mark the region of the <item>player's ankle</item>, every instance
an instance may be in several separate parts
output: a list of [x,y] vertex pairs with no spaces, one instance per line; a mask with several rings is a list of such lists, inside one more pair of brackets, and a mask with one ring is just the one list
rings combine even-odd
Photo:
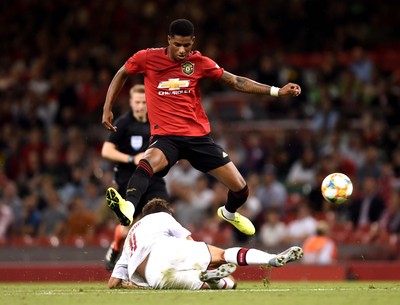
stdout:
[[233,213],[227,210],[225,206],[223,206],[222,209],[222,213],[224,217],[230,220],[234,220],[235,218],[235,212],[233,212]]

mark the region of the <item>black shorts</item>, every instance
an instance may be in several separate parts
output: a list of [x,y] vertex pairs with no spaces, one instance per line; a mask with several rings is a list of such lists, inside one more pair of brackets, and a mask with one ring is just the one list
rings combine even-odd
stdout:
[[[164,179],[160,177],[153,176],[150,181],[148,187],[146,191],[142,196],[140,200],[135,209],[134,217],[140,214],[145,204],[149,201],[154,198],[160,198],[169,201],[169,197],[166,189],[166,185]],[[116,172],[115,177],[116,182],[118,186],[118,191],[124,199],[126,195],[127,184],[130,178],[133,173],[132,171],[121,170]]]
[[157,176],[162,177],[166,175],[171,167],[179,160],[184,159],[188,160],[194,168],[204,173],[222,166],[230,162],[231,161],[227,153],[218,145],[217,145],[209,135],[196,137],[172,136],[165,136],[155,135],[150,138],[149,148],[158,148],[163,152],[169,162],[168,166],[159,172],[156,173]]

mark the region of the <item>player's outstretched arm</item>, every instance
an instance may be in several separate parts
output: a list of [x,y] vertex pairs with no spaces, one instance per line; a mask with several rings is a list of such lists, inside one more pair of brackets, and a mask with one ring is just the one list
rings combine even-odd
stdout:
[[115,75],[112,80],[109,86],[107,93],[105,102],[103,108],[102,124],[109,130],[116,131],[116,127],[112,125],[113,118],[112,107],[120,91],[124,85],[128,76],[125,66],[122,66]]
[[246,77],[238,76],[226,71],[225,70],[220,80],[220,81],[238,91],[248,93],[259,94],[263,94],[275,96],[298,96],[301,92],[300,86],[294,83],[287,83],[284,87],[280,88],[259,83]]

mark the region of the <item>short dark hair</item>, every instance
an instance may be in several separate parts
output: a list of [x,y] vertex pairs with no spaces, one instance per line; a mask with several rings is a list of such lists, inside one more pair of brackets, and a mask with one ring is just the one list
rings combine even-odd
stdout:
[[191,21],[190,21],[186,19],[179,19],[172,21],[169,27],[169,34],[171,37],[176,35],[183,36],[194,36],[194,27]]
[[166,200],[158,198],[155,198],[151,200],[143,207],[142,213],[142,217],[143,217],[150,214],[161,212],[165,212],[171,215],[172,215],[172,210],[169,206],[169,204]]

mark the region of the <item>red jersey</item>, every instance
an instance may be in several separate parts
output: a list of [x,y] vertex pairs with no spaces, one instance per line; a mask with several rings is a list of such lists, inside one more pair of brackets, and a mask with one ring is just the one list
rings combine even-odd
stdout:
[[217,65],[214,61],[197,51],[192,51],[183,61],[175,62],[168,57],[167,48],[155,48],[138,51],[126,61],[125,66],[128,73],[133,74],[144,74],[144,84],[148,110],[148,114],[152,135],[202,136],[210,133],[210,123],[201,104],[200,84],[199,81],[203,78],[209,78],[217,80],[222,76],[224,70]]

